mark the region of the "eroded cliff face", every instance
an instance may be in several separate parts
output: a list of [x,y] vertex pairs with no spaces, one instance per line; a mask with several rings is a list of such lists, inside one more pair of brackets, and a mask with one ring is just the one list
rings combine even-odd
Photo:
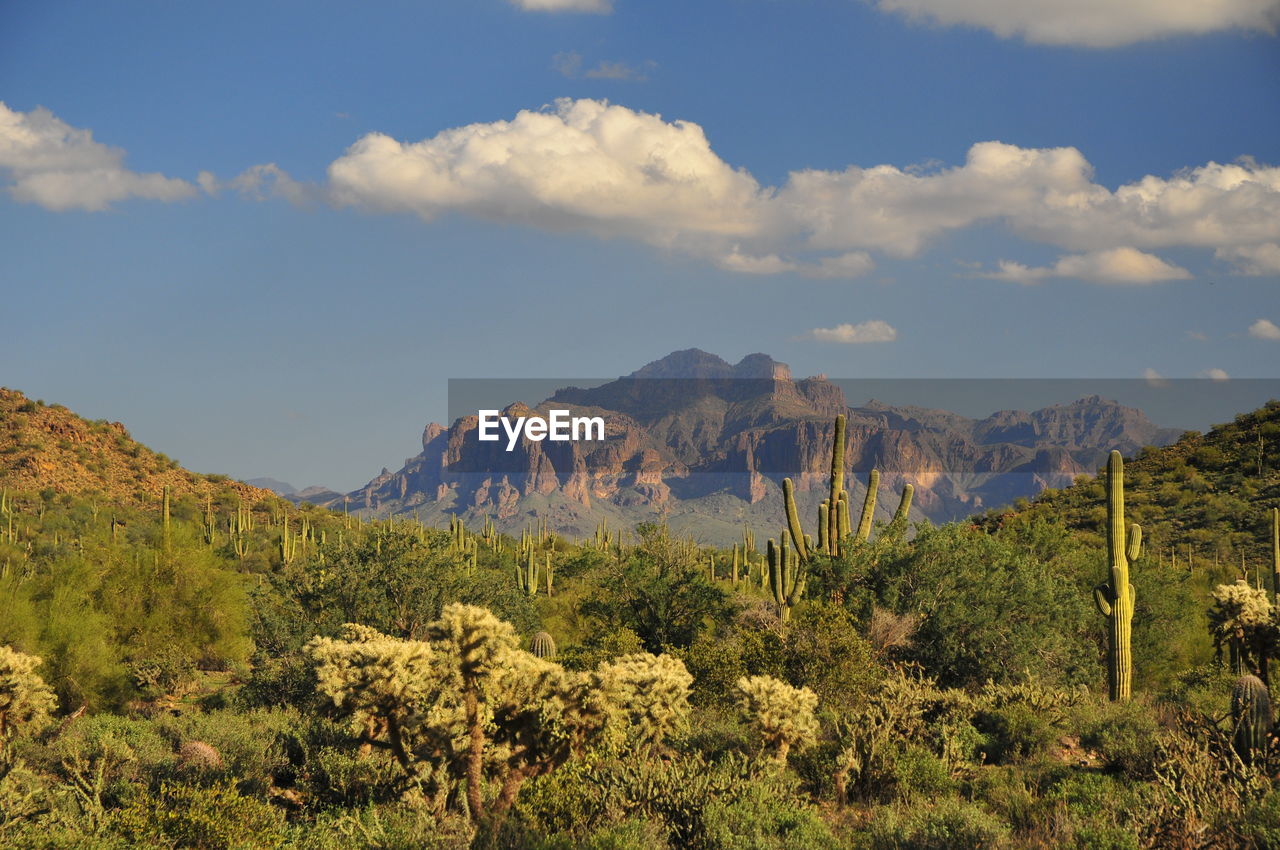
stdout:
[[569,409],[574,416],[600,416],[606,424],[604,441],[533,441],[523,437],[508,453],[506,438],[486,443],[478,439],[477,416],[462,417],[447,428],[432,422],[423,431],[423,451],[394,473],[385,470],[350,499],[375,512],[409,512],[426,507],[512,519],[538,505],[560,504],[575,523],[592,508],[637,509],[662,515],[677,507],[696,513],[700,501],[728,496],[764,511],[783,477],[792,477],[802,498],[820,499],[827,486],[835,415],[848,415],[846,473],[857,499],[870,468],[881,470],[882,501],[897,504],[888,494],[911,482],[916,489],[914,514],[942,522],[1068,483],[1094,469],[1110,447],[1132,450],[1146,443],[1170,442],[1178,433],[1155,427],[1141,412],[1095,397],[1031,412],[1005,411],[977,421],[944,411],[870,403],[851,409],[840,388],[820,376],[795,381],[787,366],[758,353],[733,365],[705,352],[691,350],[670,355],[616,381],[592,389],[564,388],[534,408],[514,403],[501,412],[506,417],[548,416],[550,409]]

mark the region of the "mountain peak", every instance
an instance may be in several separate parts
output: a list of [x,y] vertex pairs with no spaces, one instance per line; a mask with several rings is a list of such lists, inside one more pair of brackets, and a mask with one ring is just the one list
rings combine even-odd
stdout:
[[710,379],[732,377],[734,369],[728,362],[718,356],[696,348],[691,348],[671,353],[644,366],[626,377],[633,378],[656,379],[674,378],[681,379]]

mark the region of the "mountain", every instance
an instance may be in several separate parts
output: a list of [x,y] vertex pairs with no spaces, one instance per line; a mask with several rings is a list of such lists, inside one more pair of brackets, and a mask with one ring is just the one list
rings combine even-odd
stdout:
[[269,491],[220,476],[189,472],[173,460],[133,440],[121,422],[87,421],[64,407],[31,400],[18,391],[0,387],[0,486],[11,490],[101,495],[114,503],[154,505],[167,485],[173,495],[216,496],[230,492],[253,502],[272,495]]
[[778,524],[780,479],[793,477],[800,501],[811,508],[825,493],[836,414],[848,416],[846,466],[852,498],[860,501],[868,471],[881,470],[880,512],[885,519],[897,504],[895,493],[907,481],[916,486],[914,516],[944,522],[1070,483],[1096,467],[1113,447],[1130,454],[1145,445],[1171,443],[1181,432],[1157,427],[1139,411],[1095,396],[1030,412],[1004,411],[976,420],[947,411],[874,402],[851,408],[841,389],[821,375],[795,380],[788,366],[756,353],[735,364],[694,348],[668,355],[614,381],[592,388],[563,387],[532,409],[518,402],[501,411],[507,417],[546,415],[550,409],[568,409],[576,416],[601,416],[607,439],[593,442],[536,442],[523,439],[508,453],[505,440],[480,442],[477,415],[462,416],[449,427],[430,422],[423,431],[423,451],[394,472],[385,469],[364,487],[326,504],[375,514],[410,513],[437,524],[453,513],[472,521],[491,515],[503,530],[517,530],[537,515],[570,536],[589,534],[601,517],[623,525],[658,518],[709,541],[735,538],[744,522],[767,526]]
[[297,492],[297,488],[290,484],[270,477],[250,478],[244,483],[263,489],[269,490],[279,495],[287,498],[292,496]]

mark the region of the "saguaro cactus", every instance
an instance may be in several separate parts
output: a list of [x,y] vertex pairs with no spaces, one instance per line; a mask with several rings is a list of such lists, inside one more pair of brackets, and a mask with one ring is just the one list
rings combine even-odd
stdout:
[[1130,525],[1126,536],[1124,515],[1123,462],[1119,452],[1112,450],[1107,465],[1107,494],[1109,578],[1094,588],[1095,602],[1100,613],[1108,619],[1108,666],[1109,698],[1114,701],[1127,701],[1131,695],[1132,662],[1131,649],[1131,628],[1136,592],[1129,582],[1129,562],[1141,556],[1141,527],[1136,524]]
[[1280,600],[1280,508],[1272,508],[1272,553],[1273,591]]
[[809,553],[796,506],[794,491],[794,486],[790,478],[783,478],[783,484],[784,504],[789,532],[801,561],[808,561]]
[[538,566],[533,549],[528,547],[526,557],[526,564],[522,567],[517,556],[515,567],[518,588],[530,597],[535,597],[538,591]]
[[828,501],[828,510],[825,518],[825,535],[828,546],[827,553],[838,556],[841,536],[839,525],[839,503],[843,488],[846,433],[846,418],[844,414],[838,414],[835,420],[832,460],[830,480],[830,493]]
[[872,469],[869,474],[867,489],[856,537],[859,542],[866,542],[870,537],[873,523],[879,480],[879,473],[878,469]]
[[1262,680],[1252,674],[1238,678],[1233,688],[1231,698],[1231,713],[1234,729],[1232,746],[1246,765],[1252,764],[1256,758],[1265,754],[1268,736],[1273,724],[1272,708],[1268,690]]
[[776,546],[771,538],[768,544],[769,581],[771,590],[783,622],[789,622],[791,609],[804,595],[806,580],[804,564],[798,557],[792,558],[785,534],[781,540],[781,546]]

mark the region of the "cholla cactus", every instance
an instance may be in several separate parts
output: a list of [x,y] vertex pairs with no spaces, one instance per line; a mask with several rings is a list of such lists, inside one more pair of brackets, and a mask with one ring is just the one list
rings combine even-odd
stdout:
[[[320,690],[348,717],[367,744],[388,748],[409,775],[435,782],[439,805],[448,797],[449,787],[438,787],[464,777],[468,807],[473,818],[500,817],[510,808],[523,781],[555,768],[604,725],[604,708],[590,696],[590,676],[565,672],[560,666],[521,650],[513,628],[485,609],[453,603],[427,629],[430,642],[397,640],[362,626],[346,625],[342,640],[315,637],[307,647],[316,664]],[[497,784],[496,799],[485,809],[486,779]]]
[[739,708],[761,733],[766,747],[771,750],[775,759],[784,764],[792,747],[798,748],[810,745],[816,740],[818,725],[814,714],[817,704],[817,696],[808,688],[796,688],[770,676],[741,677],[737,682]]
[[638,743],[652,751],[658,748],[666,735],[684,723],[689,710],[688,695],[693,678],[681,660],[665,654],[657,656],[648,653],[633,653],[600,665],[594,673],[594,687],[616,719],[625,720]]
[[1209,624],[1219,656],[1224,645],[1228,646],[1230,666],[1235,673],[1251,673],[1267,680],[1267,663],[1280,635],[1269,596],[1265,590],[1252,587],[1242,579],[1232,584],[1219,585],[1213,592],[1214,602],[1208,613]]
[[51,712],[56,708],[57,701],[53,692],[35,671],[41,663],[41,658],[19,652],[8,646],[0,646],[0,745],[23,727],[34,730],[46,723]]

